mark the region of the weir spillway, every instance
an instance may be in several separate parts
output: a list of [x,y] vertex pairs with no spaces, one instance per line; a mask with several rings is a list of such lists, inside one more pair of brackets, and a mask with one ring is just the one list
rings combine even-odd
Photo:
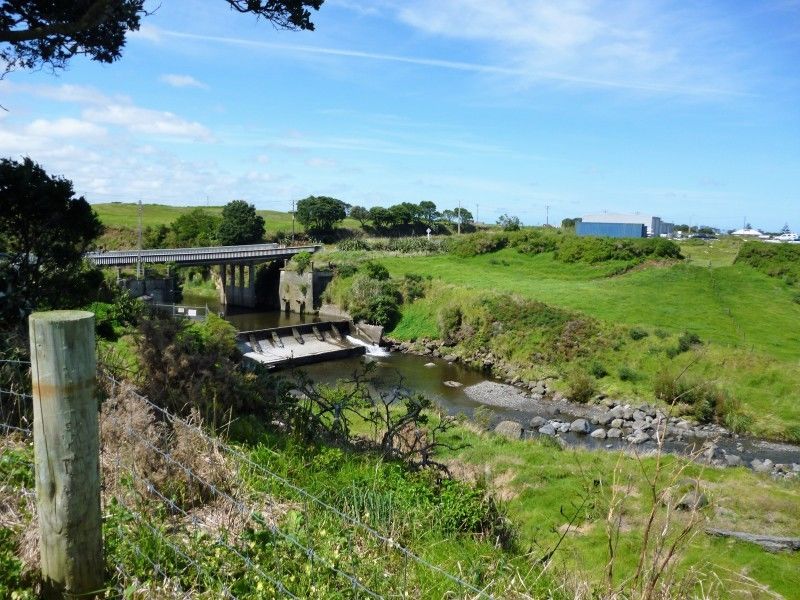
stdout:
[[365,354],[367,345],[352,337],[351,332],[352,325],[349,321],[344,320],[301,324],[238,332],[236,337],[238,347],[246,359],[266,366],[272,369],[295,366]]

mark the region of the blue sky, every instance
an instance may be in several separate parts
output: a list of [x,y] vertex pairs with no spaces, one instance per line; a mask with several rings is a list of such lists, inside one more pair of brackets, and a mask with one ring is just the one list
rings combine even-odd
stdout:
[[293,199],[322,194],[365,206],[432,199],[441,209],[461,203],[486,222],[510,212],[529,224],[543,223],[549,205],[551,222],[591,212],[648,212],[676,221],[738,228],[745,217],[755,226],[776,231],[786,222],[800,230],[800,1],[790,0],[693,3],[583,0],[327,0],[314,18],[316,32],[278,32],[267,23],[230,12],[221,0],[198,2],[166,0],[129,40],[121,61],[107,66],[76,58],[65,73],[11,73],[0,85],[0,156],[31,156],[50,171],[68,177],[89,201],[137,201],[205,205],[243,197],[260,208],[288,210]]

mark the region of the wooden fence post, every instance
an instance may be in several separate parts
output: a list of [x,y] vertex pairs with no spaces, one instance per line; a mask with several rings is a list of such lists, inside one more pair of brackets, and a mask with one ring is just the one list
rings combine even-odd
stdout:
[[41,572],[44,598],[90,597],[103,588],[104,576],[101,530],[98,407],[95,395],[96,369],[94,314],[83,311],[53,311],[32,314],[29,319],[33,393],[35,478],[40,537]]

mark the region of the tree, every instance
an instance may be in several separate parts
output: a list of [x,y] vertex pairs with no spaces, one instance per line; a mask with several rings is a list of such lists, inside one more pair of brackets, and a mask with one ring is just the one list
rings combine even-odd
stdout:
[[393,219],[391,214],[388,209],[384,207],[377,206],[369,209],[369,217],[375,227],[381,229],[390,227],[393,223]]
[[422,201],[419,205],[419,215],[423,222],[427,224],[428,226],[433,227],[441,215],[437,210],[436,204],[431,201]]
[[362,228],[363,228],[368,220],[370,220],[370,211],[364,207],[360,206],[353,206],[349,212],[349,216],[354,219],[358,220]]
[[337,199],[324,196],[310,196],[297,202],[296,215],[299,222],[309,231],[318,234],[324,234],[331,233],[337,224],[346,218],[345,203]]
[[462,225],[467,224],[473,224],[474,218],[471,212],[465,208],[460,207],[453,210],[454,220],[456,222],[460,221]]
[[561,222],[561,229],[576,229],[576,224],[582,220],[581,218],[564,218]]
[[243,200],[235,200],[230,202],[223,208],[222,217],[217,233],[217,240],[222,245],[237,245],[259,243],[263,241],[265,231],[264,226],[264,219],[256,213],[255,207]]
[[497,223],[504,231],[518,231],[520,228],[520,219],[517,217],[504,214],[498,218]]
[[[0,57],[6,64],[7,71],[17,67],[29,69],[47,67],[54,69],[65,68],[68,61],[76,55],[87,55],[91,60],[110,63],[120,58],[128,32],[139,30],[141,17],[149,14],[145,8],[146,0],[14,0],[0,3],[0,44],[4,45],[0,51]],[[248,13],[267,20],[277,28],[295,30],[314,30],[309,7],[317,11],[325,0],[224,0],[235,12]]]
[[0,265],[0,280],[5,281],[5,294],[0,294],[0,319],[15,319],[37,308],[59,308],[85,304],[102,284],[102,274],[83,265],[83,256],[103,231],[100,221],[84,197],[75,197],[72,182],[63,178],[49,176],[42,167],[26,157],[22,162],[0,158],[0,253],[7,255]]
[[[171,247],[198,247],[211,246],[216,243],[218,231],[221,226],[221,219],[200,208],[196,208],[189,212],[181,214],[172,224],[169,232],[166,237],[166,243]],[[263,219],[257,214],[256,218],[261,220],[261,226],[260,233],[256,236],[256,241],[260,241],[263,237]],[[243,241],[244,242],[232,242],[231,246],[238,243],[252,243]],[[243,210],[238,208],[230,210]],[[249,208],[246,214],[250,214]],[[255,214],[254,208],[251,214]]]

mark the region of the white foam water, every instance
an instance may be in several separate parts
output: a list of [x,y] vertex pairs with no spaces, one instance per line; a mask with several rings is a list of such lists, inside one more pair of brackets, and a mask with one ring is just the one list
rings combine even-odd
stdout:
[[345,335],[347,341],[355,345],[364,346],[366,349],[366,354],[369,356],[389,356],[391,353],[375,344],[371,344],[364,341],[360,339],[350,335]]

